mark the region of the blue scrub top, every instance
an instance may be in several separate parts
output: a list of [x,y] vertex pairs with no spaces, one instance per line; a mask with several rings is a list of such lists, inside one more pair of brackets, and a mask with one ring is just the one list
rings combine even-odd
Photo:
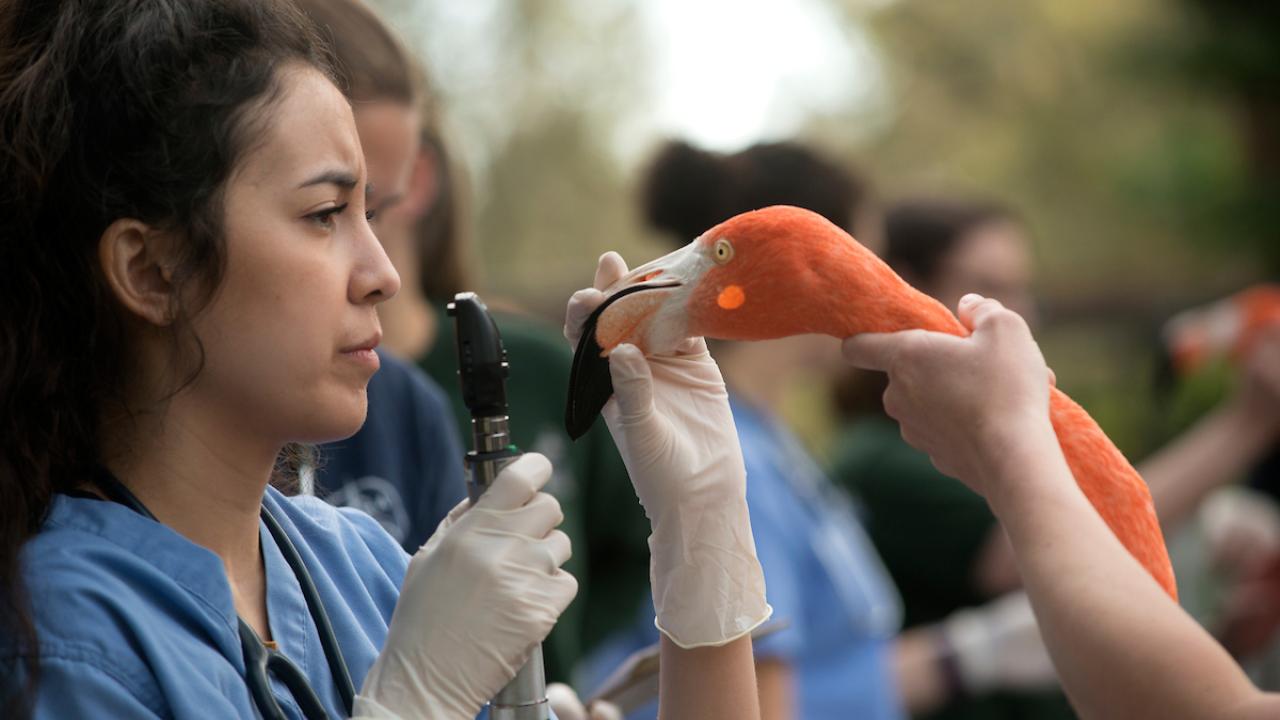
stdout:
[[775,619],[789,621],[789,627],[756,644],[756,657],[785,659],[796,675],[797,705],[795,717],[816,720],[857,717],[872,720],[887,720],[905,717],[891,665],[892,641],[901,623],[901,603],[890,578],[855,515],[850,499],[832,484],[795,437],[762,412],[741,401],[730,398],[747,471],[747,497],[755,541]]
[[[794,672],[797,701],[793,716],[810,720],[899,720],[905,716],[891,667],[891,644],[901,622],[901,603],[890,578],[855,516],[850,499],[832,484],[795,438],[760,411],[731,396],[731,405],[747,471],[747,497],[754,540],[763,569],[774,621],[787,621],[788,627],[754,644],[757,659],[784,659]],[[577,669],[581,686],[595,689],[629,653],[658,640],[651,603],[636,624],[611,636]],[[655,703],[628,716],[632,720],[656,717]]]
[[[40,533],[26,544],[21,557],[39,635],[40,671],[35,718],[251,718],[256,716],[243,676],[243,662],[230,586],[218,555],[116,503],[57,495]],[[334,508],[312,497],[286,497],[269,487],[263,500],[297,548],[317,588],[358,689],[384,641],[409,557],[373,519],[358,511]],[[268,614],[272,635],[282,651],[303,671],[333,718],[346,716],[300,587],[269,532],[262,525],[261,542],[266,572]],[[289,691],[272,676],[274,693],[289,717],[303,717]]]

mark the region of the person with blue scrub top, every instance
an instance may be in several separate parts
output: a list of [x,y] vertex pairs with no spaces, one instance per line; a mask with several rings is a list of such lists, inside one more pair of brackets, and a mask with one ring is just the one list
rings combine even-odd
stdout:
[[[720,361],[730,384],[731,402],[748,473],[748,501],[771,602],[778,618],[789,621],[790,627],[758,643],[757,664],[782,664],[792,669],[792,718],[848,718],[852,707],[860,718],[894,718],[904,716],[891,667],[893,642],[901,621],[901,604],[892,583],[857,520],[850,499],[834,487],[797,440],[768,411],[736,395],[731,360],[722,352]],[[791,344],[811,342],[816,338],[801,338]],[[770,348],[776,358],[779,348]]]
[[[255,0],[83,0],[58,4],[18,0],[0,18],[0,176],[10,180],[0,198],[0,655],[0,704],[8,717],[324,717],[470,719],[514,674],[574,596],[577,583],[560,568],[571,553],[556,499],[540,491],[552,474],[546,458],[530,452],[503,469],[480,500],[456,505],[412,558],[368,515],[275,491],[306,462],[301,445],[350,436],[365,419],[367,382],[379,366],[377,305],[397,291],[399,279],[369,226],[365,161],[348,100],[337,87],[323,42],[292,3]],[[757,716],[749,632],[769,614],[742,498],[745,480],[736,439],[687,415],[677,399],[701,392],[700,413],[728,414],[716,364],[696,349],[653,359],[623,350],[611,361],[619,413],[605,414],[653,525],[652,569],[676,603],[658,610],[665,629],[663,699],[671,717],[748,718]],[[604,298],[595,288],[575,294],[566,311],[573,328]],[[708,518],[704,531],[676,534],[665,519],[688,512]],[[688,541],[715,549],[702,564],[678,563]],[[626,271],[611,255],[596,273],[601,288]],[[731,564],[745,573],[732,579],[712,571]],[[660,457],[644,450],[657,442],[670,452]]]

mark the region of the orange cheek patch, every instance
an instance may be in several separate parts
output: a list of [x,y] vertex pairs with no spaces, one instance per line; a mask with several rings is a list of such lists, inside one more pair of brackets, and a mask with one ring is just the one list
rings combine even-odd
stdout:
[[741,307],[744,303],[746,298],[745,293],[741,287],[736,285],[729,285],[721,291],[717,299],[717,303],[720,308],[728,310],[733,310]]

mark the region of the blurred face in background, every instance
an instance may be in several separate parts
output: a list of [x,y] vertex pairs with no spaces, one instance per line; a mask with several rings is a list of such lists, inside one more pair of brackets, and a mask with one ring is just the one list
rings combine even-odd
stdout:
[[379,307],[384,333],[384,347],[393,353],[410,358],[418,358],[430,341],[428,309],[420,291],[417,222],[430,206],[435,194],[435,166],[421,144],[421,115],[410,106],[397,101],[353,102],[353,111],[364,154],[372,189],[368,205],[376,213],[375,232],[390,260],[400,274],[404,291]]
[[383,219],[406,195],[419,147],[419,114],[407,105],[391,101],[353,102],[352,108],[365,159],[369,181],[372,187],[367,206]]
[[975,226],[964,234],[940,263],[936,277],[925,290],[953,312],[963,294],[972,292],[995,299],[1021,315],[1034,327],[1036,320],[1036,306],[1031,292],[1032,264],[1029,241],[1020,225],[1009,220],[996,220]]

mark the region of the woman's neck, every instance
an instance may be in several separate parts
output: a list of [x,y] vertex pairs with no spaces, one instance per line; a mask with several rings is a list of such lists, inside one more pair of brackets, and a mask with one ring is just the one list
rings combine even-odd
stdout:
[[279,448],[255,442],[244,431],[193,409],[190,403],[177,396],[161,411],[139,414],[128,420],[104,424],[103,447],[123,450],[105,458],[106,467],[164,524],[193,542],[212,551],[222,559],[239,613],[266,638],[264,578],[259,531],[260,506]]

